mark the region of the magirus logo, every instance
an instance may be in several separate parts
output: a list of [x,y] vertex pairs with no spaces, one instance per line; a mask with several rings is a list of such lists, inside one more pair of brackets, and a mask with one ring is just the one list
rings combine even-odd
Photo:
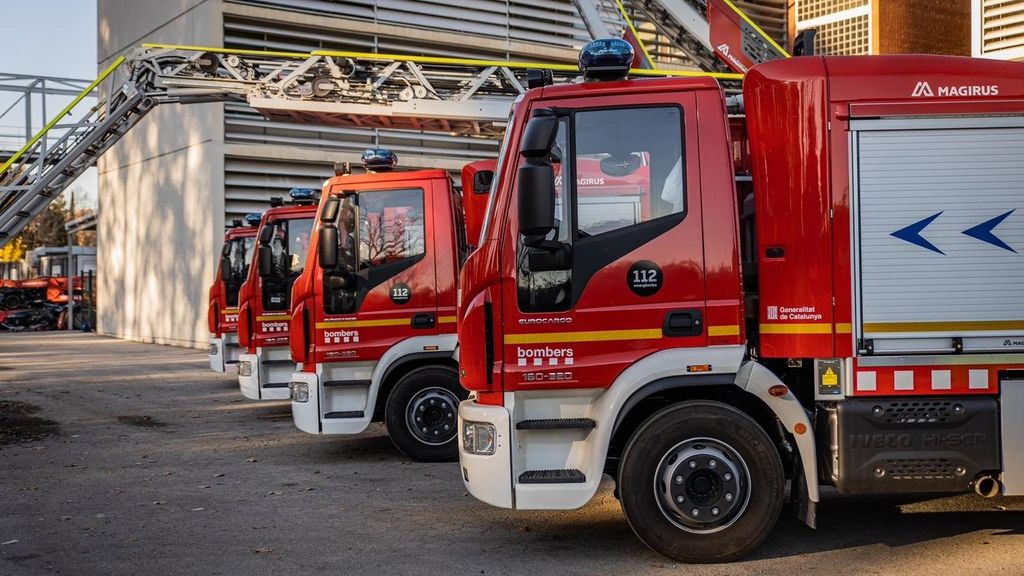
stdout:
[[743,72],[747,72],[748,67],[742,63],[739,59],[732,55],[730,47],[726,42],[717,46],[716,50],[731,63]]
[[920,81],[916,83],[910,97],[932,97],[971,96],[994,96],[999,94],[999,85],[940,85],[933,89],[929,82],[925,81]]
[[359,332],[355,330],[325,330],[323,334],[325,344],[354,343],[359,343]]

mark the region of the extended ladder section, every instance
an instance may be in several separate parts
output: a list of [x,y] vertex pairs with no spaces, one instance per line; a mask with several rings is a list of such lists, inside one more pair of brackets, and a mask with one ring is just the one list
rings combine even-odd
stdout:
[[628,5],[691,58],[700,69],[707,71],[730,71],[744,73],[753,65],[774,59],[790,57],[786,50],[730,0],[631,0]]
[[[571,82],[579,75],[576,65],[331,51],[281,52],[147,44],[114,61],[104,72],[0,168],[0,247],[10,240],[157,104],[242,101],[271,119],[353,127],[436,131],[493,139],[502,135],[511,103],[535,81],[549,74],[548,82]],[[721,72],[727,68],[745,72],[747,64],[788,55],[728,0],[640,0],[614,1],[624,21],[628,7],[645,15],[660,31],[686,46],[707,73],[722,80],[739,81],[743,75]],[[627,26],[599,0],[587,6],[588,25],[600,31]],[[89,93],[109,80],[108,96],[71,123],[62,124]],[[632,70],[633,76],[704,75],[700,71]],[[731,44],[713,45],[716,28],[739,39],[735,49]],[[55,142],[42,136],[51,131],[65,130]],[[724,25],[708,25],[722,14]]]
[[[0,168],[0,247],[12,239],[17,233],[155,106],[167,103],[183,104],[234,100],[244,102],[271,118],[331,125],[436,131],[498,139],[504,130],[511,104],[531,84],[531,78],[550,73],[553,83],[574,81],[579,72],[575,65],[479,60],[347,52],[271,52],[179,46],[145,45],[110,65],[91,85]],[[118,74],[123,75],[123,83],[110,89],[107,97],[71,125],[58,125],[95,87]],[[44,133],[55,128],[67,129],[62,137],[45,149]],[[689,72],[637,70],[636,75],[694,75]],[[739,80],[739,75],[715,74],[723,80]]]

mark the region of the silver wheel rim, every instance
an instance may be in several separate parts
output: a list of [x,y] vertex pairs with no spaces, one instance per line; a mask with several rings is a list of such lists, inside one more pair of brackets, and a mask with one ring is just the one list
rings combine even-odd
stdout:
[[457,412],[458,400],[453,393],[443,387],[430,387],[416,393],[410,400],[406,408],[406,420],[407,426],[417,440],[428,445],[443,445],[454,439],[457,431]]
[[701,437],[688,439],[675,445],[664,454],[657,467],[653,483],[655,498],[663,515],[681,530],[698,534],[708,534],[724,530],[741,518],[749,505],[750,495],[749,471],[745,462],[735,449],[726,443],[712,438]]

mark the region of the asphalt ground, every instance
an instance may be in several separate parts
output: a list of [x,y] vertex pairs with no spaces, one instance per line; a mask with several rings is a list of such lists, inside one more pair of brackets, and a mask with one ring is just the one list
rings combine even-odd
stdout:
[[233,375],[210,372],[204,352],[77,334],[0,334],[0,575],[234,574],[406,574],[417,575],[480,574],[692,574],[696,575],[853,574],[1024,574],[1024,498],[984,499],[971,495],[906,504],[829,497],[819,508],[819,529],[810,530],[791,517],[788,508],[770,539],[748,560],[728,565],[690,566],[674,563],[646,549],[631,533],[608,482],[592,502],[580,510],[559,512],[513,512],[489,507],[466,494],[456,464],[423,464],[407,461],[390,443],[382,427],[354,437],[312,437],[293,428],[287,402],[259,403],[242,400]]

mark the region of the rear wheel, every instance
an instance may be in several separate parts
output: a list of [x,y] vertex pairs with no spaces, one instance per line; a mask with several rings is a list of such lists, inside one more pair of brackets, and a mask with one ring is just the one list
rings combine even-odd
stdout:
[[624,451],[618,482],[623,510],[630,525],[641,540],[655,551],[679,561],[700,563],[727,562],[743,557],[759,546],[775,526],[783,503],[785,479],[779,455],[770,438],[752,418],[731,406],[717,402],[695,401],[671,406],[650,417],[633,435]]
[[385,419],[389,435],[393,443],[406,455],[417,460],[430,462],[453,461],[458,458],[457,437],[458,403],[467,396],[467,392],[461,387],[455,370],[445,366],[429,366],[416,369],[403,376],[396,384],[389,395],[385,409]]

